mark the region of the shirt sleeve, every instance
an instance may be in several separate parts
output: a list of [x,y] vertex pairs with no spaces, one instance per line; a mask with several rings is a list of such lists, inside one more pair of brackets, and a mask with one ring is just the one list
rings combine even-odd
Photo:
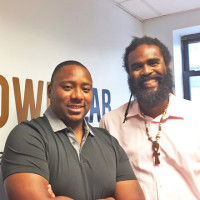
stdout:
[[45,151],[46,146],[45,143],[45,138],[40,134],[39,130],[30,124],[26,123],[21,123],[14,128],[9,135],[6,142],[2,159],[2,171],[3,179],[4,179],[8,176],[15,173],[34,173],[42,176],[48,180],[49,180],[49,174],[47,158]]
[[116,155],[117,172],[116,179],[117,183],[118,181],[133,180],[137,180],[137,179],[130,164],[129,160],[125,152],[118,142],[117,139],[112,136],[111,135],[112,139],[113,147],[114,147]]

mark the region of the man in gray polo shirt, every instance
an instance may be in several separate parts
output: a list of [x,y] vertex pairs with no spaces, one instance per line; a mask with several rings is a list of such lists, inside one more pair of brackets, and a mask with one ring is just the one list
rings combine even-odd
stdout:
[[[87,124],[84,118],[90,108],[92,100],[92,79],[88,70],[80,63],[76,61],[67,61],[58,65],[55,69],[52,75],[51,82],[48,88],[48,95],[50,99],[50,106],[45,112],[43,117],[23,122],[15,127],[9,135],[6,143],[2,161],[2,170],[5,186],[9,200],[46,200],[54,198],[61,200],[68,200],[72,199],[81,200],[92,200],[101,199],[114,200],[112,199],[123,200],[144,199],[143,193],[130,166],[128,158],[116,139],[109,134],[105,129],[94,128]],[[49,193],[47,187],[51,184],[55,197]]]

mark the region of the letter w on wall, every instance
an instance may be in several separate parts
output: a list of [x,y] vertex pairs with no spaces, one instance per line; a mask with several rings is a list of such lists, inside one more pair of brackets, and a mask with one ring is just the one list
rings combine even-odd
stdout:
[[23,105],[22,104],[21,92],[20,87],[19,78],[13,77],[13,84],[15,97],[16,107],[18,122],[19,123],[25,120],[27,120],[28,114],[28,109],[30,106],[30,110],[31,118],[35,118],[39,116],[40,116],[42,99],[43,87],[43,81],[38,81],[38,88],[36,106],[35,103],[34,96],[33,83],[31,79],[26,79],[25,86],[24,94],[24,98]]

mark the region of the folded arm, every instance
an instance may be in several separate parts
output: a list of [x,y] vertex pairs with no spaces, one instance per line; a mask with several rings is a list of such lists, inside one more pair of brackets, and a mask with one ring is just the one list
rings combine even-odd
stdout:
[[48,191],[47,187],[49,183],[46,179],[39,175],[31,173],[17,173],[7,177],[4,182],[5,187],[7,194],[9,200],[28,200],[26,199],[33,200],[47,200],[51,199],[60,200],[72,200],[71,198],[62,196],[55,197],[55,198],[51,196],[51,195]]
[[[100,200],[125,200],[123,199],[130,200],[145,200],[145,198],[142,190],[137,180],[129,180],[127,181],[121,181],[116,183],[116,186],[114,196],[116,197],[110,197],[103,199],[97,199]],[[49,195],[50,193],[52,197],[56,197],[55,196],[52,189],[51,190],[51,186],[49,184],[48,189]]]
[[137,180],[128,180],[124,181],[120,181],[116,183],[116,186],[114,195],[116,200],[145,200],[145,197],[143,192]]
[[[114,193],[115,199],[114,197],[110,197],[103,199],[97,199],[100,200],[125,200],[123,199],[130,200],[145,200],[145,198],[142,190],[137,180],[130,180],[128,181],[122,181],[117,183],[116,185],[115,194]],[[55,197],[55,195],[50,185],[48,185],[48,189],[49,195],[50,193],[52,197]]]
[[116,183],[115,193],[114,194],[114,198],[110,197],[105,199],[98,199],[101,200],[145,200],[145,198],[142,190],[137,180],[129,180],[125,181],[121,181]]

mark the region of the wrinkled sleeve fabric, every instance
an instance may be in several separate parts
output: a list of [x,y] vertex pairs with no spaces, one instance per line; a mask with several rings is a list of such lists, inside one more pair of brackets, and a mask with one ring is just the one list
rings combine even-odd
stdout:
[[3,180],[7,177],[12,174],[19,173],[34,173],[42,176],[48,180],[49,178],[49,172],[47,158],[46,146],[45,137],[40,133],[39,129],[32,124],[27,122],[23,122],[15,127],[11,132],[8,137],[6,142],[4,151],[2,159],[2,170]]

